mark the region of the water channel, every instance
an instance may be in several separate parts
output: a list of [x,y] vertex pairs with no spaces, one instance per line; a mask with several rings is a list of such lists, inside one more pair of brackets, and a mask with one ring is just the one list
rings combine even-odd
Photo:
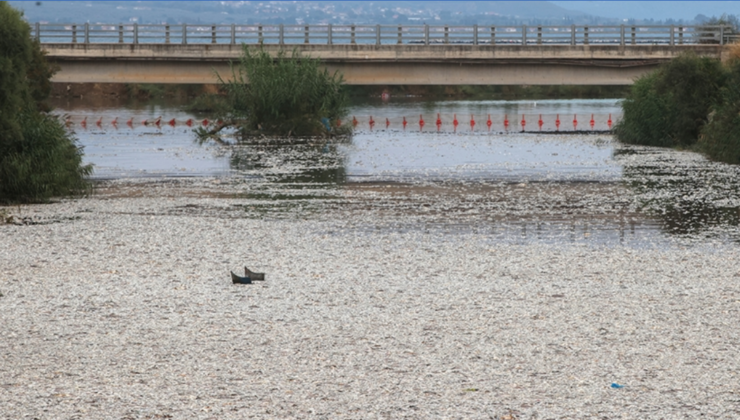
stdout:
[[[489,232],[492,241],[523,243],[535,241],[581,243],[589,245],[627,244],[631,246],[732,245],[740,239],[740,196],[738,167],[711,162],[697,153],[621,145],[608,132],[608,124],[620,120],[620,100],[456,101],[427,102],[403,98],[388,101],[372,100],[351,107],[350,118],[358,122],[353,137],[343,141],[312,139],[296,142],[255,140],[228,146],[197,143],[187,120],[194,126],[209,116],[190,114],[173,104],[124,104],[58,100],[54,105],[57,113],[69,116],[74,132],[85,149],[85,160],[95,165],[95,177],[102,180],[121,178],[212,178],[235,185],[236,197],[249,201],[243,207],[245,217],[289,218],[294,217],[340,218],[352,221],[354,229],[419,229],[433,233],[451,234],[468,230]],[[160,125],[151,124],[160,116]]]

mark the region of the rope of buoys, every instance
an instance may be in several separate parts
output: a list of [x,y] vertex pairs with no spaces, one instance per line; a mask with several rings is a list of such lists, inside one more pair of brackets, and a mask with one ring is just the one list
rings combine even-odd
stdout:
[[[165,121],[161,115],[154,119],[143,119],[140,125],[160,127],[163,123],[174,128],[179,124],[176,117]],[[108,124],[117,129],[119,117],[115,117],[106,124],[103,115],[93,120],[99,129]],[[444,124],[441,113],[437,113],[435,122],[437,131],[441,131]],[[591,131],[595,130],[598,120],[592,112],[588,121]],[[210,121],[206,118],[199,122],[204,127],[212,124],[223,125],[223,120]],[[474,132],[477,124],[475,114],[470,114],[469,125],[470,131]],[[76,124],[69,115],[59,117],[60,121],[64,117],[64,124],[69,127]],[[542,114],[538,114],[537,124],[539,131],[542,132],[545,121]],[[558,113],[554,119],[555,131],[559,132],[562,122]],[[509,131],[510,125],[508,114],[504,114],[503,127],[505,131]],[[460,122],[454,112],[452,122],[453,131],[456,132]],[[522,133],[526,131],[526,114],[522,114],[520,123]],[[489,132],[494,125],[490,114],[487,114],[486,125]],[[611,112],[605,122],[610,131],[614,124]],[[369,116],[367,121],[372,131],[377,122],[373,116]],[[193,127],[197,122],[189,118],[185,121],[179,121],[188,127]],[[77,124],[86,129],[89,116],[85,116]],[[419,129],[423,131],[425,124],[423,114],[419,114]],[[574,114],[572,122],[574,131],[578,131],[578,116]],[[126,125],[134,129],[134,116],[126,120]],[[361,122],[353,115],[351,122],[353,127],[357,127]],[[392,123],[389,117],[385,117],[385,128],[390,129]],[[403,116],[401,123],[405,131],[408,123],[407,117]],[[342,125],[341,119],[336,119],[336,128]]]

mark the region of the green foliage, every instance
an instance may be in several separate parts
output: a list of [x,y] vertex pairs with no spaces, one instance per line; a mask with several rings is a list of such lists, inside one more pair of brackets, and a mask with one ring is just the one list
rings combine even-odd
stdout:
[[336,121],[346,116],[348,99],[342,88],[343,78],[339,73],[329,74],[327,69],[322,69],[319,60],[301,56],[295,49],[289,57],[282,49],[274,58],[261,47],[254,52],[244,45],[242,56],[238,65],[232,68],[233,79],[227,82],[221,81],[229,99],[231,119],[240,121],[240,127],[244,135],[259,133],[284,136],[306,136],[325,135],[329,133],[321,119],[328,119],[332,127],[336,127]]
[[93,169],[89,166],[82,166],[82,153],[59,120],[39,111],[50,90],[49,79],[54,70],[47,63],[37,43],[31,39],[29,25],[24,22],[20,13],[12,8],[5,2],[0,2],[0,201],[34,201],[45,200],[53,196],[81,193],[89,190],[89,184],[86,178]]
[[626,143],[668,147],[677,146],[690,146],[696,142],[702,126],[706,123],[710,108],[717,100],[726,75],[719,61],[711,58],[699,57],[694,54],[683,54],[652,73],[637,80],[623,104],[623,119],[613,128],[619,140]]
[[86,179],[92,172],[92,165],[82,165],[82,152],[75,144],[62,124],[54,117],[31,110],[20,115],[23,121],[21,136],[14,139],[5,139],[0,145],[0,199],[7,201],[43,201],[55,196],[72,195],[89,192],[90,184]]
[[709,123],[703,128],[699,143],[700,150],[708,154],[712,159],[729,163],[740,164],[740,60],[734,60],[730,65],[730,72],[726,83],[721,92],[721,99],[715,107],[710,117]]

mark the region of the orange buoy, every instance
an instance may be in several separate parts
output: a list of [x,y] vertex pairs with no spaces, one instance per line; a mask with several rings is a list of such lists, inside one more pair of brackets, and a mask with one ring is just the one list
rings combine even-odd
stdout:
[[539,114],[538,127],[539,125],[539,131],[541,131],[543,124],[543,122],[541,114]]
[[508,115],[506,114],[505,113],[504,123],[504,127],[506,131],[508,131],[509,125]]
[[488,118],[486,124],[488,128],[488,131],[490,131],[492,124],[491,118],[489,113],[488,115]]
[[193,122],[192,118],[190,119],[189,119],[184,123],[189,127],[191,127]]
[[575,132],[577,129],[577,123],[578,125],[576,114],[574,114],[573,124],[574,130]]
[[522,128],[522,131],[525,131],[526,122],[524,113],[522,116],[522,119],[520,123]]
[[204,119],[203,121],[202,119],[202,124],[203,126],[207,126],[209,124],[209,120],[208,119]]
[[471,131],[473,131],[476,123],[475,122],[473,114],[471,114],[471,118],[470,123]]
[[390,124],[390,122],[388,118],[386,118],[386,128],[388,128]]
[[374,121],[372,116],[370,116],[369,123],[369,124],[371,131],[375,123],[375,121]]
[[437,127],[437,131],[441,131],[440,130],[442,123],[439,112],[437,115],[436,125]]
[[420,131],[424,129],[423,128],[425,124],[425,122],[422,115],[420,113],[419,127],[420,125]]
[[557,132],[558,130],[559,132],[560,123],[561,123],[559,118],[559,114],[557,114],[555,122]]
[[590,125],[591,130],[593,131],[595,123],[594,116],[594,114],[591,114],[591,118],[589,123]]
[[176,125],[176,121],[173,117],[173,119],[172,119],[167,123],[171,126],[174,127]]
[[456,131],[456,129],[459,123],[456,117],[456,114],[453,114],[453,123],[454,131]]
[[353,127],[357,127],[358,123],[357,119],[353,116],[353,118],[352,123]]
[[405,117],[403,117],[402,126],[403,124],[403,129],[405,130],[407,125],[407,121]]
[[608,125],[608,127],[610,130],[612,126],[612,118],[610,113],[609,116],[607,123]]

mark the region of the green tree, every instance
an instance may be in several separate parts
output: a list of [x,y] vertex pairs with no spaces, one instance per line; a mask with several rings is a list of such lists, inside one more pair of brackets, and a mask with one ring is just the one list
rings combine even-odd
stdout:
[[53,71],[46,61],[38,43],[31,39],[29,25],[22,19],[22,14],[3,1],[0,5],[0,201],[8,202],[31,201],[42,201],[54,196],[84,193],[89,191],[91,185],[87,179],[93,170],[90,165],[82,166],[82,150],[60,122],[56,118],[41,111],[50,91],[49,79]]
[[699,57],[692,53],[687,53],[675,58],[655,71],[637,80],[623,103],[623,118],[615,127],[614,131],[617,138],[626,143],[668,147],[675,146],[689,146],[697,141],[701,129],[706,122],[711,106],[718,101],[721,87],[727,74],[718,60],[705,57]]
[[310,136],[334,134],[347,128],[337,129],[337,121],[346,116],[347,112],[348,96],[342,87],[343,79],[340,73],[331,74],[321,67],[319,60],[301,56],[295,49],[289,57],[282,49],[274,58],[262,48],[252,51],[246,45],[239,63],[232,67],[232,80],[226,81],[220,78],[228,100],[228,119],[241,129],[242,135],[262,134],[282,136]]
[[735,59],[729,63],[729,75],[727,81],[721,91],[721,99],[715,106],[711,114],[709,123],[703,128],[699,143],[700,149],[709,155],[712,159],[729,163],[740,164],[740,59]]

